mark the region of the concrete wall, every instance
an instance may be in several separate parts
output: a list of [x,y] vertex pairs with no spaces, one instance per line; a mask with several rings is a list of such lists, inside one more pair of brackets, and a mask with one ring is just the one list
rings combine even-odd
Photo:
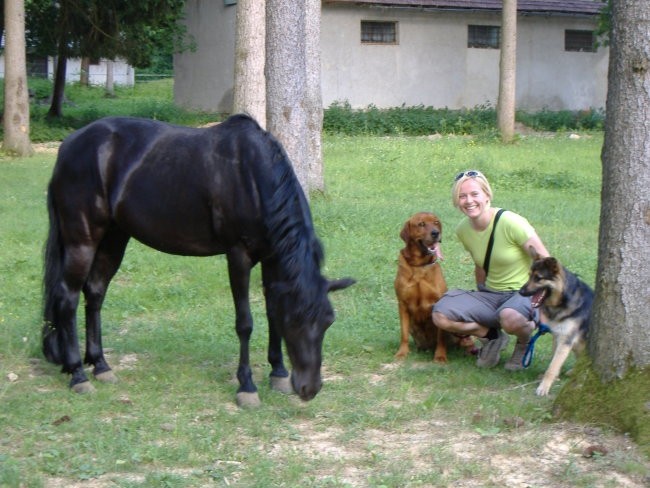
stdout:
[[[321,34],[322,86],[323,105],[327,107],[336,101],[346,101],[356,108],[364,108],[372,104],[378,107],[414,106],[419,105],[453,109],[488,104],[495,106],[498,94],[499,50],[467,48],[468,24],[500,25],[500,13],[426,11],[415,9],[372,8],[349,5],[324,5],[322,12]],[[602,47],[596,53],[564,52],[564,33],[565,29],[594,30],[597,19],[563,16],[520,16],[518,20],[517,109],[583,109],[604,107],[606,98],[608,50]],[[231,112],[234,80],[234,43],[236,6],[225,6],[223,1],[189,0],[186,5],[186,24],[199,45],[196,53],[187,52],[175,57],[175,100],[179,105],[196,109]],[[398,43],[394,45],[360,44],[360,24],[362,20],[398,21]]]
[[[347,101],[355,108],[365,107],[371,104],[382,107],[423,105],[437,107],[462,108],[488,103],[495,106],[498,94],[499,50],[467,48],[467,25],[500,25],[500,15],[484,13],[436,12],[430,13],[416,10],[367,8],[350,6],[331,6],[323,9],[322,28],[322,84],[324,105],[328,106],[335,101]],[[581,109],[604,107],[606,95],[608,50],[601,48],[595,53],[564,51],[564,29],[594,30],[596,20],[561,16],[520,16],[518,20],[517,89],[517,107],[523,109]],[[362,20],[398,21],[398,41],[397,45],[360,44],[360,24]]]
[[222,0],[187,0],[185,7],[185,22],[189,32],[196,39],[197,47],[195,52],[188,51],[174,56],[174,102],[183,107],[201,110],[212,111],[231,112],[233,102],[235,26],[236,16],[236,5],[226,6]]

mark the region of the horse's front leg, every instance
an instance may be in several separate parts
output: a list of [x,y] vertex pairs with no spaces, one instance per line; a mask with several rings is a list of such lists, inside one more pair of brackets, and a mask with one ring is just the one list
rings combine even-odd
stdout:
[[[269,332],[269,339],[267,359],[271,366],[270,379],[270,384],[272,389],[286,394],[290,394],[294,393],[289,374],[284,364],[282,349],[282,339],[275,321],[275,315],[272,311],[274,304],[266,302],[266,310]],[[262,270],[263,282],[266,286],[268,280],[267,271],[263,263]]]
[[294,392],[291,382],[289,373],[285,367],[283,360],[281,336],[277,332],[269,317],[269,335],[268,360],[271,366],[270,383],[272,389],[287,394],[293,394]]
[[230,285],[235,307],[236,317],[235,329],[240,343],[240,355],[237,376],[240,385],[236,395],[237,404],[241,407],[258,406],[260,402],[256,386],[253,381],[252,372],[250,365],[249,344],[253,329],[253,322],[250,308],[249,293],[251,268],[254,264],[246,252],[239,248],[234,248],[227,255]]

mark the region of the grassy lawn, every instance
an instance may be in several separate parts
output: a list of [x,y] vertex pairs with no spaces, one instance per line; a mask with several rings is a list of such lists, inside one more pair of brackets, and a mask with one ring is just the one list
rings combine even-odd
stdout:
[[[600,193],[600,151],[603,135],[595,131],[572,140],[567,134],[523,137],[514,145],[504,146],[489,139],[468,136],[404,137],[324,136],[326,193],[311,197],[315,225],[327,251],[325,273],[332,278],[352,276],[359,281],[353,288],[331,295],[339,317],[324,339],[324,389],[310,404],[270,391],[266,378],[266,325],[257,269],[252,292],[253,312],[257,324],[251,347],[252,361],[263,405],[257,410],[239,410],[234,402],[238,348],[224,258],[173,258],[132,242],[108,294],[104,310],[104,344],[120,382],[115,385],[98,385],[94,395],[77,396],[67,389],[68,378],[43,361],[39,346],[42,248],[46,232],[45,189],[54,160],[53,153],[38,153],[30,159],[0,161],[0,452],[0,487],[131,487],[274,486],[341,487],[451,486],[642,487],[648,480],[650,465],[626,436],[600,426],[552,423],[552,400],[566,378],[552,388],[550,399],[535,396],[536,382],[550,360],[550,337],[539,340],[532,366],[523,372],[507,373],[502,367],[479,371],[473,359],[453,349],[448,366],[431,363],[431,354],[414,352],[403,364],[393,361],[400,337],[393,285],[403,223],[414,211],[432,210],[443,219],[444,274],[450,287],[472,287],[472,264],[452,233],[460,214],[450,203],[452,177],[462,169],[479,168],[492,180],[496,205],[524,214],[537,229],[549,250],[592,286],[595,278]],[[583,449],[596,444],[607,447],[607,455],[585,458]]]

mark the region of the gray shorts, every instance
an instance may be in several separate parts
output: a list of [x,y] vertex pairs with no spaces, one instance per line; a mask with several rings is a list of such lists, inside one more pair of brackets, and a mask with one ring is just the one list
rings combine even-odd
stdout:
[[531,297],[524,297],[516,291],[499,292],[486,290],[476,291],[471,291],[459,289],[451,289],[433,306],[433,312],[440,312],[452,321],[461,322],[475,322],[490,328],[501,327],[498,318],[501,309],[510,308],[515,310],[530,320],[536,320],[536,313],[531,304]]

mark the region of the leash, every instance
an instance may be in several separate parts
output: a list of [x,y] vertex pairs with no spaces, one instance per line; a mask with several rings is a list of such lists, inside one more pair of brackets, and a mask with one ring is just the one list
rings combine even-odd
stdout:
[[531,339],[528,345],[525,353],[522,359],[522,365],[525,369],[529,366],[532,361],[534,350],[535,343],[540,336],[545,334],[551,332],[550,327],[544,323],[540,322],[538,324],[538,330],[536,333]]

